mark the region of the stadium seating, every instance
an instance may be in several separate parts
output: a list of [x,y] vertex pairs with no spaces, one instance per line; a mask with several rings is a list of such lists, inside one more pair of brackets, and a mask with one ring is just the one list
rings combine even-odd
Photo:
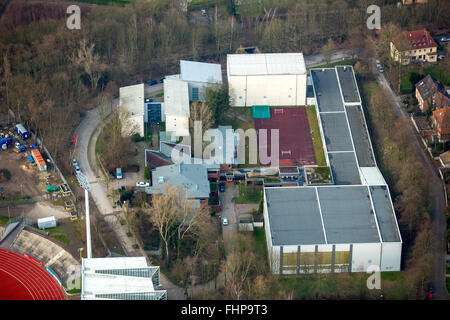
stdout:
[[65,286],[71,272],[74,272],[75,268],[81,268],[80,264],[71,254],[55,243],[39,234],[23,229],[9,249],[21,254],[25,253],[30,255],[43,262],[45,266],[50,268],[55,272]]

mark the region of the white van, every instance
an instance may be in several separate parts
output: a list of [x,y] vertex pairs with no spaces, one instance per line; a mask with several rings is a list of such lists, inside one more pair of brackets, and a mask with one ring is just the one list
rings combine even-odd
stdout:
[[117,179],[121,179],[123,178],[122,173],[122,172],[121,168],[116,168],[116,177]]

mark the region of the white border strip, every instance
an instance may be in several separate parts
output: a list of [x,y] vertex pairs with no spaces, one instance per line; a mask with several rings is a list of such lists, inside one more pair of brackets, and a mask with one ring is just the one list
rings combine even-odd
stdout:
[[323,232],[324,234],[325,244],[328,244],[326,232],[325,230],[323,218],[321,206],[317,188],[315,186],[315,190],[317,201],[318,206],[321,220]]

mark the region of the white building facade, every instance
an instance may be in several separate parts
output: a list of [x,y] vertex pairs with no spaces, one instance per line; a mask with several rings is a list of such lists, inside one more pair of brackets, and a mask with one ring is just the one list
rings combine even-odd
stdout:
[[[285,187],[265,188],[264,195],[264,207],[263,212],[269,263],[271,270],[274,274],[293,274],[316,273],[345,272],[365,272],[370,268],[376,268],[380,271],[400,271],[401,261],[402,241],[390,200],[384,201],[384,195],[389,195],[385,188],[381,187],[355,186],[323,187]],[[368,195],[367,200],[357,195],[361,192]],[[353,197],[348,193],[353,193],[358,196]]]
[[227,74],[229,89],[229,93],[232,106],[241,107],[250,107],[254,105],[287,106],[306,105],[306,82],[307,74],[304,59],[302,53],[273,53],[269,54],[235,54],[227,55]]
[[189,121],[190,109],[189,98],[188,83],[179,79],[178,77],[174,76],[165,77],[164,84],[164,119],[166,123],[166,132],[172,132],[177,136],[189,136]]
[[124,136],[128,135],[132,135],[137,132],[140,136],[144,136],[144,119],[145,115],[144,92],[144,83],[140,84],[124,87],[119,88],[120,100],[119,106],[127,113],[127,118],[126,122],[122,127],[122,133]]
[[167,291],[160,288],[160,272],[158,266],[148,266],[145,257],[116,257],[112,258],[90,258],[82,260],[82,285],[81,300],[167,300]]

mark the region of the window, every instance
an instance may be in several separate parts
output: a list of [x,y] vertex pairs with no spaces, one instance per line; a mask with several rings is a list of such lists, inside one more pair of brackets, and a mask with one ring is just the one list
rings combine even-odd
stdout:
[[332,261],[332,252],[318,252],[318,265],[331,265]]
[[199,100],[199,89],[195,87],[193,87],[192,90],[192,100],[195,101]]
[[315,252],[301,252],[300,255],[300,268],[302,272],[313,272],[314,268],[315,258]]
[[336,251],[335,254],[335,265],[344,264],[349,264],[350,252],[348,251]]
[[283,260],[282,262],[283,270],[296,270],[297,268],[297,252],[294,252],[290,253],[283,253]]

